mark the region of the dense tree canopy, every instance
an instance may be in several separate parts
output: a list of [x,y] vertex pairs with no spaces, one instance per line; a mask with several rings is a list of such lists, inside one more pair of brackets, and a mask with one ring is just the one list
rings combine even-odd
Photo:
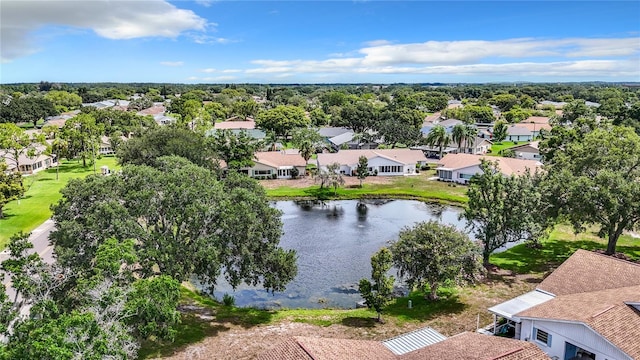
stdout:
[[618,239],[624,230],[632,230],[640,221],[640,137],[630,127],[606,126],[586,133],[581,140],[568,142],[561,151],[556,152],[548,166],[550,187],[547,191],[558,215],[569,220],[578,232],[585,229],[585,224],[595,224],[600,226],[600,236],[608,238],[607,254],[615,253]]
[[217,159],[225,161],[227,165],[227,168],[237,170],[241,168],[254,166],[255,151],[261,146],[259,141],[249,136],[245,131],[241,131],[236,134],[230,130],[217,130],[207,141],[211,148]]
[[359,283],[359,291],[364,299],[367,306],[377,312],[378,316],[378,321],[381,322],[381,314],[384,307],[390,303],[393,298],[393,291],[394,277],[386,275],[392,265],[392,255],[388,248],[382,248],[371,257],[371,264],[372,270],[371,275],[373,282],[366,279],[361,279]]
[[175,155],[183,157],[198,165],[209,168],[214,168],[214,163],[211,157],[214,155],[213,151],[207,144],[207,138],[201,133],[177,126],[166,126],[147,130],[141,136],[130,139],[122,144],[117,153],[118,160],[122,164],[128,164],[156,166],[158,157]]
[[310,124],[310,120],[305,114],[303,109],[295,106],[287,105],[280,105],[274,108],[260,112],[256,118],[256,125],[265,130],[274,132],[278,136],[282,137],[290,134],[292,130],[297,128],[306,127]]
[[262,284],[267,289],[280,291],[296,275],[295,252],[279,249],[278,244],[282,231],[279,211],[270,207],[263,189],[253,180],[238,174],[231,174],[221,183],[210,171],[177,157],[156,158],[156,168],[145,166],[125,166],[121,174],[108,177],[90,177],[84,180],[72,180],[63,191],[63,198],[53,209],[57,230],[50,235],[60,263],[82,273],[92,268],[91,262],[100,244],[112,237],[120,239],[135,239],[139,267],[136,271],[140,277],[147,278],[156,275],[167,275],[179,281],[186,281],[194,274],[204,285],[213,288],[222,269],[231,285],[236,286],[243,282],[253,285]]
[[390,248],[393,258],[393,262],[401,277],[405,279],[411,289],[417,287],[422,290],[427,285],[429,291],[425,294],[428,298],[433,300],[437,299],[437,288],[447,281],[466,282],[473,282],[480,273],[480,261],[479,250],[466,234],[459,231],[451,225],[444,225],[434,221],[418,223],[413,228],[405,227],[400,232],[398,240],[391,243]]
[[23,184],[21,173],[14,171],[8,171],[6,163],[0,159],[0,219],[3,219],[3,209],[6,204],[11,201],[19,198],[23,195],[25,190]]
[[483,160],[480,166],[482,173],[472,176],[467,194],[469,199],[467,207],[462,216],[468,221],[468,225],[474,232],[475,238],[483,242],[483,261],[484,265],[489,265],[489,256],[496,250],[510,242],[525,241],[537,242],[547,235],[547,231],[551,224],[546,210],[548,206],[539,189],[542,179],[540,174],[530,172],[520,175],[505,176],[498,171],[496,163]]

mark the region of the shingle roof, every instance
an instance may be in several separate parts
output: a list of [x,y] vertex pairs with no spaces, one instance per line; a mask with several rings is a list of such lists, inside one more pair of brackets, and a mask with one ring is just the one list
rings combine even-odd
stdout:
[[625,303],[640,303],[640,285],[619,288],[613,288],[585,293],[576,293],[559,296],[547,302],[524,311],[517,315],[522,318],[538,318],[554,320],[573,321],[583,323],[591,328],[632,358],[640,359],[640,312],[631,305]]
[[359,150],[341,150],[336,153],[328,153],[318,154],[318,165],[323,166],[336,162],[341,164],[352,165],[357,164],[360,156],[364,156],[370,159],[377,157],[381,157],[404,164],[414,164],[420,161],[425,161],[427,160],[424,154],[421,150],[403,149],[384,149],[368,150],[363,149]]
[[306,163],[303,157],[298,153],[288,153],[280,151],[273,151],[269,152],[255,152],[256,162],[262,163],[267,165],[275,167],[288,166],[298,166],[305,167]]
[[509,150],[516,150],[524,148],[529,148],[537,150],[539,150],[539,145],[540,141],[534,141],[529,143],[516,146],[509,148]]
[[514,125],[513,126],[513,127],[522,128],[520,129],[525,129],[532,132],[538,132],[542,130],[550,131],[552,127],[548,124],[542,123],[519,123]]
[[507,128],[507,134],[513,136],[523,136],[532,135],[532,131],[527,128],[523,126],[513,125],[512,125]]
[[579,249],[546,278],[539,284],[537,288],[555,295],[562,295],[587,292],[625,287],[629,286],[640,285],[640,264],[630,262],[604,255]]
[[524,174],[528,168],[533,173],[543,165],[539,162],[534,160],[528,160],[512,158],[496,157],[489,157],[470,154],[446,154],[439,162],[439,168],[454,170],[481,164],[481,159],[485,159],[489,161],[493,161],[498,163],[498,167],[501,173],[507,176],[514,174]]
[[273,349],[266,351],[257,358],[260,360],[363,360],[391,360],[396,359],[395,355],[380,342],[376,341],[360,340],[337,339],[313,337],[293,337],[280,344]]
[[318,129],[318,131],[319,135],[326,138],[330,138],[349,132],[354,132],[351,130],[346,128],[340,127],[326,127]]
[[398,357],[398,359],[407,360],[515,360],[549,360],[549,357],[533,343],[494,336],[490,336],[476,333],[466,332],[448,338],[448,339]]

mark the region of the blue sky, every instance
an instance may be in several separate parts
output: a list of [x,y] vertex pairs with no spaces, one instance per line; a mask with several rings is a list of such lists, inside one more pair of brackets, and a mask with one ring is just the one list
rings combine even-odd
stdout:
[[271,1],[61,0],[0,0],[1,52],[0,83],[52,81],[61,82],[253,83],[308,83],[481,82],[640,81],[640,1],[494,1]]

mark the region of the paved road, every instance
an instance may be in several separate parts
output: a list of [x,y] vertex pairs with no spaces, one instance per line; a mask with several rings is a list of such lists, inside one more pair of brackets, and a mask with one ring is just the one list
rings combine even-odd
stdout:
[[[32,231],[29,239],[33,244],[34,246],[32,250],[38,253],[45,262],[50,263],[54,262],[53,253],[53,247],[49,243],[48,236],[55,229],[55,224],[53,220],[49,219],[37,228]],[[10,299],[16,294],[11,286],[10,280],[6,275],[3,283],[7,286],[6,291]],[[0,252],[0,263],[9,257],[8,250],[6,249]]]

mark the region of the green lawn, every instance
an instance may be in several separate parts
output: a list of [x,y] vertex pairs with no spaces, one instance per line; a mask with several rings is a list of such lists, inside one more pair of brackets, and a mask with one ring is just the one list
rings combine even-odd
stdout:
[[307,188],[281,187],[274,189],[267,189],[267,195],[273,199],[294,198],[339,199],[380,198],[392,198],[415,199],[427,201],[436,201],[446,203],[462,204],[467,202],[466,192],[467,188],[466,186],[449,183],[427,180],[428,174],[423,174],[420,176],[409,176],[405,177],[401,176],[394,178],[391,183],[385,184],[366,184],[361,188],[358,186],[345,188],[340,186],[334,194],[334,190],[326,188],[322,189],[318,185]]
[[[547,272],[560,264],[578,249],[593,250],[599,249],[606,250],[607,240],[598,237],[594,231],[578,234],[574,234],[571,227],[567,225],[557,225],[547,241],[542,242],[542,247],[538,249],[529,247],[523,244],[517,245],[506,251],[492,255],[490,259],[491,263],[501,268],[513,271],[520,274],[542,272]],[[617,251],[625,254],[635,260],[640,260],[640,239],[634,238],[628,235],[622,235],[617,244]]]
[[489,156],[501,156],[500,152],[505,149],[507,149],[516,146],[529,143],[529,141],[521,141],[519,142],[507,141],[506,140],[499,143],[494,143],[491,147],[491,152],[486,154]]
[[[58,181],[56,178],[56,169],[52,168],[40,172],[34,175],[24,177],[23,183],[27,191],[22,199],[10,202],[4,208],[4,218],[0,220],[0,249],[4,248],[10,237],[17,232],[30,232],[51,216],[50,206],[61,198],[60,190],[70,179],[84,177],[93,173],[93,167],[83,168],[81,162],[73,161],[67,161],[60,165]],[[99,174],[101,166],[106,165],[111,169],[116,168],[116,157],[104,157],[96,161],[96,169]]]

